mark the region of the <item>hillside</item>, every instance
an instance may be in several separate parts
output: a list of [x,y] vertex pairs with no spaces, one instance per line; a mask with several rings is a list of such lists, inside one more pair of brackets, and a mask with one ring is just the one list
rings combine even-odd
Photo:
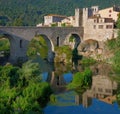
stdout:
[[78,7],[80,8],[87,7],[94,5],[99,5],[100,9],[103,8],[115,5],[120,5],[120,0],[85,0],[0,0],[0,25],[4,25],[2,26],[8,25],[6,26],[15,25],[17,26],[22,25],[27,25],[25,26],[31,25],[35,25],[43,21],[43,16],[47,14],[53,13],[56,14],[69,15],[73,15],[74,13],[74,9]]

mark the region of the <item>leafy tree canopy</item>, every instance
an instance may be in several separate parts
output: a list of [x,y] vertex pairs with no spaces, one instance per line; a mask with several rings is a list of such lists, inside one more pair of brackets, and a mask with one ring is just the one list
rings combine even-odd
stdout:
[[42,114],[42,107],[44,107],[48,101],[51,93],[52,92],[49,84],[45,82],[41,82],[40,73],[40,69],[38,64],[36,63],[32,63],[31,61],[27,61],[29,62],[23,64],[22,68],[16,67],[9,64],[8,64],[4,66],[0,66],[0,113],[3,114],[10,114],[14,113],[21,114],[32,113],[36,114],[37,113]]

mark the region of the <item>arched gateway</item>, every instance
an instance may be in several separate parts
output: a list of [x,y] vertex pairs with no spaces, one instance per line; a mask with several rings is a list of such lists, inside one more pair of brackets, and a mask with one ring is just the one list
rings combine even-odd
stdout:
[[76,44],[77,46],[82,39],[79,39],[83,37],[83,27],[0,27],[0,35],[4,35],[5,36],[9,39],[10,43],[10,59],[9,57],[10,62],[15,63],[20,59],[21,60],[25,61],[27,58],[27,54],[26,54],[29,42],[35,37],[33,36],[39,35],[43,36],[43,37],[46,41],[49,48],[48,55],[48,61],[50,62],[54,62],[54,55],[55,57],[54,50],[54,46],[60,46],[64,45],[65,39],[66,41],[67,36],[72,35],[75,37],[76,42],[75,46]]

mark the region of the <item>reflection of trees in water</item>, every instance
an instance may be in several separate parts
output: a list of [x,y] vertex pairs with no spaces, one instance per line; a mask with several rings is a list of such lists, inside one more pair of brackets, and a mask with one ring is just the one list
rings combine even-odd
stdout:
[[[79,94],[81,95],[76,95],[75,99],[75,103],[78,104],[83,104],[84,107],[87,107],[91,105],[92,103],[92,98],[96,98],[104,102],[111,104],[116,100],[116,96],[117,86],[118,86],[116,82],[117,81],[112,80],[109,75],[112,71],[112,67],[107,64],[96,64],[90,67],[93,72],[92,83],[92,84],[91,88],[87,90],[83,93]],[[81,71],[83,70],[82,66],[76,66],[78,67],[77,71],[76,69],[72,69],[72,67],[71,65],[66,67],[64,64],[57,64],[55,67],[55,71],[54,71],[49,75],[51,75],[50,82],[52,86],[55,91],[56,94],[56,92],[58,93],[65,92],[66,90],[66,83],[63,76],[64,73],[68,72],[72,71],[70,72],[74,73],[80,70]],[[73,71],[75,72],[72,72]]]
[[[80,65],[79,65],[75,67],[71,66],[73,65],[68,65],[62,64],[56,63],[58,64],[54,64],[54,71],[49,71],[48,75],[49,74],[47,82],[48,81],[49,81],[53,88],[57,91],[57,89],[62,90],[59,92],[63,92],[61,91],[66,90],[66,83],[64,78],[64,74],[67,73],[71,72],[73,74],[79,71],[80,71],[80,72],[84,70],[84,68]],[[90,66],[90,68],[93,72],[94,77],[96,75],[106,76],[104,75],[109,75],[109,74],[112,70],[112,69],[109,65],[105,64],[96,64],[92,66]]]
[[65,73],[71,72],[72,71],[72,67],[71,66],[73,65],[69,64],[65,64],[55,63],[54,67],[55,65],[55,74],[58,75],[63,75]]
[[[113,73],[111,66],[110,66],[107,64],[96,64],[91,66],[90,65],[90,70],[91,69],[93,73],[91,89],[86,90],[83,94],[82,92],[81,95],[77,95],[75,98],[76,105],[77,104],[82,104],[86,107],[87,107],[92,104],[92,98],[96,98],[100,100],[111,104],[112,102],[116,100],[116,96],[115,94],[117,90],[117,83],[109,77],[109,75],[112,71]],[[70,72],[74,73],[73,74],[79,71],[83,71],[85,69],[80,65],[76,66],[77,69],[71,65],[59,64],[54,64],[54,68],[48,71],[48,78],[47,80],[51,85],[55,93],[61,93],[67,91],[66,87],[67,83],[65,81],[63,73],[64,74]],[[49,66],[49,70],[51,68],[52,66]]]
[[[117,84],[110,76],[113,72],[113,70],[111,66],[107,64],[103,63],[97,63],[97,64],[90,66],[90,68],[92,71],[93,72],[92,83],[91,89],[87,90],[83,93],[79,94],[75,96],[75,103],[78,104],[83,104],[85,108],[92,104],[92,98],[96,98],[107,103],[108,103],[112,104],[116,99],[116,91],[118,97],[120,94],[120,88],[119,90],[120,84]],[[48,72],[48,76],[47,80],[51,85],[55,93],[62,93],[66,91],[67,91],[66,88],[67,83],[65,81],[63,74],[70,72],[73,74],[79,71],[79,72],[84,71],[84,66],[79,65],[75,66],[75,67],[70,64],[70,65],[61,64],[57,64],[51,65],[44,61],[44,62],[40,60],[39,61],[39,62],[43,72]],[[120,103],[120,98],[117,98],[117,101],[119,105]],[[119,77],[115,76],[114,79],[115,77],[117,81],[120,80]]]
[[92,98],[96,98],[104,102],[111,104],[116,100],[116,93],[118,86],[117,82],[113,80],[110,78],[110,74],[113,73],[112,67],[109,65],[104,63],[100,64],[96,63],[98,64],[96,64],[92,66],[90,66],[91,69],[93,73],[92,82],[92,84],[91,89],[86,90],[85,92],[80,95],[77,95],[75,98],[76,105],[77,104],[83,104],[84,107],[87,107],[91,105],[92,103]]

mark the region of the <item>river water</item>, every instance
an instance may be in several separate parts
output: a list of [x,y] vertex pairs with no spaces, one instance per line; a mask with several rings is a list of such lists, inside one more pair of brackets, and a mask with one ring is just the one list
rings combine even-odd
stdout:
[[67,90],[66,85],[70,83],[72,81],[73,77],[73,76],[76,72],[80,72],[84,70],[84,69],[85,68],[80,65],[74,66],[76,65],[70,65],[59,64],[55,65],[52,71],[45,72],[42,74],[42,78],[44,82],[45,81],[49,82],[54,92],[54,94],[56,98],[56,102],[52,103],[50,101],[44,109],[44,114],[120,114],[120,107],[117,102],[116,95],[116,94],[119,89],[118,87],[119,85],[113,78],[113,76],[111,76],[112,72],[112,68],[109,65],[105,64],[97,64],[90,66],[90,68],[93,72],[92,81],[92,85],[82,93],[80,94],[79,94],[72,90]]

